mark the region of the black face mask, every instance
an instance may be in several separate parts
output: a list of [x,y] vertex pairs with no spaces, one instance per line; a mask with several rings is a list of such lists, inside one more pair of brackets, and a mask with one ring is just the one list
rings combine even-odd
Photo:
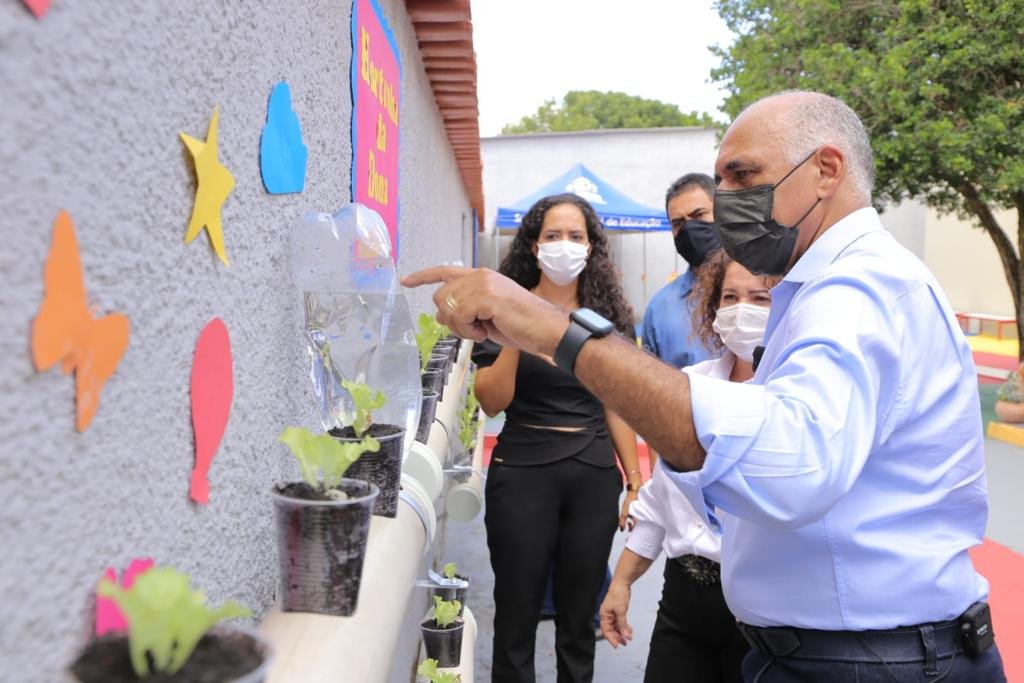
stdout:
[[677,253],[689,263],[690,267],[695,269],[701,266],[712,252],[722,248],[720,240],[714,223],[698,220],[687,220],[679,229],[674,238]]
[[716,228],[723,247],[730,257],[755,275],[783,275],[793,255],[798,235],[798,227],[821,200],[817,199],[810,209],[792,226],[779,225],[772,217],[773,209],[774,190],[802,165],[814,155],[816,150],[795,166],[777,183],[760,185],[740,190],[716,190],[714,198],[714,212]]

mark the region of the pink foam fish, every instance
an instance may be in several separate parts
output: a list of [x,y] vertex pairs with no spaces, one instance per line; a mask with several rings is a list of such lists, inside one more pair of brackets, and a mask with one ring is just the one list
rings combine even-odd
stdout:
[[207,475],[227,425],[233,393],[233,369],[230,342],[226,326],[220,318],[214,318],[202,330],[195,349],[191,378],[191,412],[195,438],[195,463],[191,476],[189,495],[196,503],[207,504],[209,499],[209,484]]

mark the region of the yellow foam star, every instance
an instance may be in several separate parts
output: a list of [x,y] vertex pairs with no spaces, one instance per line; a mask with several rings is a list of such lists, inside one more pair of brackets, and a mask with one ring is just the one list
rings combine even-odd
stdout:
[[229,265],[225,252],[221,216],[221,207],[235,185],[234,177],[228,169],[219,162],[217,154],[217,139],[218,109],[215,107],[210,123],[206,141],[200,141],[182,132],[180,136],[193,158],[197,177],[197,188],[194,207],[184,241],[187,245],[197,236],[202,228],[206,227],[211,243],[217,255],[225,265]]

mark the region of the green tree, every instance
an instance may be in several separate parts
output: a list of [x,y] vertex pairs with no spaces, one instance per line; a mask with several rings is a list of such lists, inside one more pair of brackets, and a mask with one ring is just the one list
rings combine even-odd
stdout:
[[[872,139],[877,171],[876,197],[883,203],[914,197],[943,213],[954,213],[981,226],[996,246],[1014,302],[1022,360],[1024,356],[1022,327],[1024,290],[1021,255],[1024,251],[1024,88],[1024,0],[719,0],[717,10],[738,38],[730,48],[712,48],[723,62],[711,75],[730,92],[722,109],[732,117],[758,98],[789,87],[816,90],[843,98],[862,118]],[[1016,245],[997,221],[996,210],[1016,210]]]
[[707,113],[692,112],[684,113],[675,105],[618,92],[592,91],[569,91],[561,103],[553,99],[546,100],[533,115],[524,117],[517,124],[509,124],[503,127],[502,134],[511,134],[573,131],[599,129],[643,128],[689,126],[714,127],[715,123]]

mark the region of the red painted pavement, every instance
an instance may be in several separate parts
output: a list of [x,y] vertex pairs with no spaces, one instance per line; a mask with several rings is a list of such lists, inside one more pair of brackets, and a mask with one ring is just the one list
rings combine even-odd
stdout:
[[976,365],[980,365],[1009,371],[1014,370],[1018,367],[1019,361],[1015,357],[1005,355],[975,351],[972,353]]
[[990,598],[995,636],[1004,664],[1008,683],[1024,683],[1024,557],[999,543],[986,538],[982,545],[971,550],[971,556],[977,570],[990,581]]

